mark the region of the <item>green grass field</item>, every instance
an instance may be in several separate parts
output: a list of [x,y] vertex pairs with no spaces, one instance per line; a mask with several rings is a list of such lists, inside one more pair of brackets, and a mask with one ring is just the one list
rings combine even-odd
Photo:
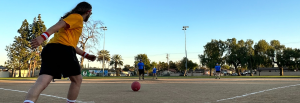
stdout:
[[[220,78],[300,78],[300,76],[223,76]],[[195,78],[216,78],[213,76],[190,76],[186,77],[182,76],[161,76],[163,77],[158,77],[158,79],[178,79]],[[133,76],[129,77],[83,77],[83,79],[138,79],[138,77],[136,76]],[[19,78],[18,77],[14,78],[10,77],[11,78],[0,78],[0,80],[35,80],[38,78],[36,77],[29,77],[31,78],[27,77]],[[146,76],[145,79],[147,79],[154,78],[152,76]]]

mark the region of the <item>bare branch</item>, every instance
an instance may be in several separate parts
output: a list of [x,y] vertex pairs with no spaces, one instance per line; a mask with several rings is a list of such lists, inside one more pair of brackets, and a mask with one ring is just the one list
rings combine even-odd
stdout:
[[[79,45],[81,49],[85,49],[85,51],[89,51],[89,52],[93,53],[93,51],[92,49],[98,50],[97,49],[95,46],[95,45],[99,44],[99,38],[100,40],[99,36],[102,36],[102,31],[100,27],[103,26],[103,22],[99,21],[95,21],[91,19],[91,20],[88,21],[84,23],[84,27],[83,28],[81,37],[80,37],[78,45]],[[81,59],[81,65],[83,64],[83,60],[85,59]]]

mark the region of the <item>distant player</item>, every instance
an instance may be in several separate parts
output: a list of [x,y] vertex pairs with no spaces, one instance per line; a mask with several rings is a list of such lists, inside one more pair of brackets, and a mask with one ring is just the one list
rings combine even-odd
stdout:
[[218,75],[220,80],[221,70],[221,68],[218,63],[217,63],[215,67],[215,71],[216,75],[215,74],[216,78],[214,79],[217,79]]
[[[46,40],[50,37],[50,35],[58,31],[45,47],[43,49],[41,54],[42,60],[41,69],[38,78],[33,86],[29,90],[25,98],[24,103],[32,103],[36,102],[40,94],[49,84],[53,79],[61,79],[61,76],[70,78],[71,82],[68,93],[67,98],[67,103],[75,103],[80,90],[80,88],[82,81],[81,70],[76,54],[81,55],[89,60],[94,61],[96,58],[96,56],[88,54],[77,47],[78,42],[81,35],[82,35],[83,23],[88,21],[91,14],[92,7],[89,3],[85,2],[80,2],[76,7],[62,17],[63,19],[59,21],[45,32],[36,38],[31,41],[31,45],[33,49],[37,48],[39,46]],[[49,102],[55,102],[53,101],[46,101]]]
[[144,81],[144,72],[145,66],[143,62],[142,61],[141,59],[140,62],[138,64],[139,76],[139,80],[142,80],[140,78],[142,74],[142,78]]
[[153,80],[155,76],[157,80],[157,73],[156,75],[157,69],[155,67],[151,70],[153,70]]

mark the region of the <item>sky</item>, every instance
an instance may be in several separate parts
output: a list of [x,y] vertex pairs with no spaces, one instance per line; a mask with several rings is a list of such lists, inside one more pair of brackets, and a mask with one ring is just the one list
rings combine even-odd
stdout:
[[[118,54],[122,56],[124,64],[134,65],[134,57],[138,54],[147,54],[151,61],[156,61],[167,62],[166,55],[169,54],[169,59],[173,61],[178,61],[185,56],[185,36],[182,26],[189,26],[186,31],[186,39],[187,57],[194,62],[199,63],[198,55],[203,53],[203,46],[213,39],[222,40],[226,40],[230,38],[235,38],[238,40],[242,40],[252,39],[255,43],[263,39],[269,42],[272,40],[278,40],[287,47],[296,48],[300,48],[300,41],[299,37],[300,31],[300,0],[85,0],[92,5],[93,11],[92,20],[101,20],[108,29],[105,33],[105,49],[109,51],[111,55]],[[5,47],[13,43],[14,37],[20,35],[17,32],[25,18],[30,24],[39,13],[47,28],[55,24],[59,18],[76,6],[81,0],[0,0],[0,8],[2,15],[0,19],[0,65],[4,65],[4,63],[7,59],[7,54]],[[84,64],[94,67],[102,67],[99,62],[89,62],[85,60]],[[103,36],[95,47],[99,50],[103,49]]]

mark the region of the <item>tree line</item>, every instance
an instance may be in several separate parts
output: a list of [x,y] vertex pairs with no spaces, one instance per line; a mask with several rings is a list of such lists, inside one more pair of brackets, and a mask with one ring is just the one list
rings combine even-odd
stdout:
[[[293,70],[299,68],[300,58],[300,49],[294,48],[285,47],[285,45],[282,45],[279,40],[272,40],[268,42],[264,40],[259,40],[255,45],[253,40],[249,39],[245,41],[243,40],[238,40],[235,38],[224,40],[212,40],[203,46],[204,50],[203,54],[198,55],[202,65],[206,66],[208,68],[213,69],[216,63],[220,63],[223,68],[228,68],[228,65],[235,68],[235,69],[239,76],[241,68],[243,68],[251,70],[251,74],[254,69],[258,70],[263,67],[274,67],[274,64],[278,66],[281,76],[283,76],[283,67]],[[48,41],[46,41],[40,46],[36,49],[32,50],[30,45],[30,41],[41,34],[46,31],[46,28],[40,14],[34,18],[32,23],[30,23],[25,19],[22,23],[20,27],[17,31],[20,35],[14,37],[13,43],[6,46],[7,55],[8,59],[5,63],[5,67],[13,70],[12,73],[16,70],[28,69],[29,71],[33,71],[40,68],[41,64],[41,56],[42,48],[46,45]],[[93,49],[97,49],[95,45],[98,44],[99,39],[102,35],[100,27],[104,24],[100,21],[95,21],[91,20],[84,23],[83,33],[77,46],[85,51]],[[148,58],[147,54],[137,54],[134,58],[134,69],[141,58],[145,65],[147,73],[154,67],[160,70],[167,70],[170,68],[177,70],[175,71],[187,72],[185,67],[185,63],[187,58],[183,57],[182,59],[178,61],[161,62],[152,61]],[[103,63],[103,64],[107,63],[111,66],[114,66],[118,75],[119,75],[121,71],[118,67],[124,66],[123,62],[122,55],[116,54],[111,57],[108,50],[102,50],[97,52],[98,56],[97,60]],[[187,66],[188,70],[192,69],[195,70],[198,65],[191,60],[187,60]],[[81,57],[80,62],[81,66],[83,66],[84,59]],[[124,68],[128,69],[131,67],[126,64]],[[31,72],[28,72],[28,76],[32,76]],[[21,75],[21,72],[18,73]]]
[[[38,17],[34,17],[33,21],[34,22],[30,23],[25,19],[22,23],[20,27],[16,32],[20,34],[19,35],[14,37],[14,39],[13,43],[6,46],[5,51],[7,51],[7,57],[9,59],[5,61],[5,67],[12,70],[13,78],[15,73],[15,70],[19,70],[19,77],[20,77],[22,73],[21,72],[22,69],[29,70],[27,75],[28,77],[32,77],[34,72],[34,70],[39,69],[41,66],[41,54],[43,47],[47,45],[48,40],[44,41],[43,44],[36,49],[32,50],[31,48],[30,41],[35,38],[39,36],[44,32],[45,32],[47,28],[44,24],[44,22],[41,18],[41,14],[39,14]],[[101,21],[97,21],[89,20],[90,21],[84,23],[83,31],[78,44],[79,45],[77,46],[83,50],[89,50],[93,49],[92,47],[98,43],[99,36],[102,36],[100,26],[104,25]],[[81,66],[83,66],[84,59],[82,58],[81,57],[80,62]],[[58,33],[57,31],[54,35]]]
[[[29,70],[27,76],[32,78],[35,69],[36,70],[40,69],[41,65],[41,54],[43,47],[48,43],[48,39],[40,46],[36,49],[32,50],[31,48],[30,41],[35,38],[39,36],[48,29],[43,22],[42,18],[40,13],[38,16],[34,18],[32,23],[30,23],[25,19],[22,23],[20,27],[17,31],[19,35],[15,36],[12,44],[7,45],[5,49],[7,52],[7,56],[8,60],[5,61],[5,67],[12,70],[13,78],[15,70],[19,70],[19,78],[21,74],[21,70]],[[83,31],[81,36],[79,40],[78,47],[84,51],[93,52],[91,49],[97,49],[95,45],[97,45],[102,34],[101,31],[103,30],[100,28],[104,24],[100,21],[89,20],[89,21],[84,23]],[[155,66],[160,70],[165,70],[169,68],[169,67],[173,68],[177,68],[178,71],[185,70],[184,64],[186,59],[180,60],[182,61],[174,62],[170,61],[169,63],[163,62],[158,62],[152,61],[150,64],[150,61],[146,54],[139,54],[133,58],[135,58],[134,66],[138,61],[139,59],[143,59],[146,66],[147,72]],[[103,64],[107,63],[111,66],[114,66],[117,74],[119,77],[121,70],[117,67],[123,66],[123,60],[121,55],[117,54],[110,57],[109,51],[105,50],[101,50],[97,52],[97,61]],[[188,68],[194,68],[198,65],[190,60],[188,60]],[[81,67],[83,67],[84,58],[81,57],[80,62]],[[130,68],[127,64],[126,68]],[[58,33],[57,31],[54,35]],[[103,60],[104,57],[104,62]]]
[[201,64],[205,66],[211,70],[216,64],[217,63],[221,64],[221,66],[226,64],[234,67],[239,76],[240,75],[240,69],[239,67],[248,69],[250,70],[252,76],[252,70],[256,69],[259,70],[259,68],[266,67],[274,67],[274,65],[277,65],[279,69],[281,77],[282,75],[283,77],[283,68],[285,67],[289,69],[298,69],[300,65],[298,65],[300,62],[300,49],[296,48],[293,48],[285,47],[285,45],[282,45],[279,40],[272,40],[268,42],[264,40],[260,40],[256,43],[254,45],[254,41],[250,39],[246,40],[247,41],[241,40],[237,41],[236,37],[231,39],[227,39],[226,41],[218,40],[212,40],[205,45],[203,54],[197,56],[201,59]]
[[[116,71],[116,75],[119,76],[122,70],[123,69],[124,71],[133,70],[135,71],[140,60],[142,60],[145,65],[145,69],[147,73],[152,72],[152,68],[156,67],[159,70],[164,71],[162,70],[167,70],[170,68],[174,69],[177,71],[184,71],[186,70],[185,65],[186,60],[185,56],[182,60],[180,60],[176,62],[170,61],[168,62],[170,63],[158,61],[160,62],[153,61],[152,62],[150,58],[148,58],[147,54],[137,54],[134,58],[135,62],[134,60],[133,66],[131,66],[128,64],[125,65],[123,64],[123,60],[121,55],[117,54],[110,57],[109,51],[105,50],[102,50],[98,52],[98,55],[97,60],[101,62],[99,63],[107,63],[111,66],[114,66]],[[192,60],[188,60],[187,67],[188,65],[188,70],[191,69],[195,70],[198,65],[197,63],[192,62]],[[124,65],[124,67],[125,68],[122,68],[120,67]],[[103,58],[104,56],[104,60]]]

